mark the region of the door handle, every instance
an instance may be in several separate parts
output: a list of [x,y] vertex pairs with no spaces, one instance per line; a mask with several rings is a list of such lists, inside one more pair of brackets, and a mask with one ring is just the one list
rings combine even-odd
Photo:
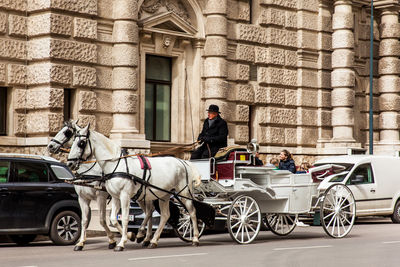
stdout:
[[57,189],[53,187],[48,187],[46,190],[46,191],[51,192],[58,190]]
[[5,196],[10,195],[10,193],[8,189],[9,188],[0,188],[0,194],[1,196]]
[[370,189],[370,192],[375,193],[376,190],[374,189]]

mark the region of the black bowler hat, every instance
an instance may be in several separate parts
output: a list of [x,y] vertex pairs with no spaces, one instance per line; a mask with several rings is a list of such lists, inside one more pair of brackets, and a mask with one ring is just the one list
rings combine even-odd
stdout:
[[211,112],[215,112],[220,113],[219,111],[219,107],[217,105],[211,104],[207,110],[207,111]]

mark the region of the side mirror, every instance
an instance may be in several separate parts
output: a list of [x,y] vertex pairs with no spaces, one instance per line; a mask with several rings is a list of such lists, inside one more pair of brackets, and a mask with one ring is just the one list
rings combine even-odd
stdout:
[[354,175],[351,179],[351,183],[354,184],[358,184],[363,182],[365,177],[363,176],[365,175],[359,175],[361,174],[357,175],[354,177]]

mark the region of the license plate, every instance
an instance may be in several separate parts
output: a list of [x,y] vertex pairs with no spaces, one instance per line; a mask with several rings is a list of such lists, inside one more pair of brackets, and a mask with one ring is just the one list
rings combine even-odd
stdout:
[[[129,215],[128,217],[128,221],[134,221],[134,215]],[[117,216],[117,220],[121,220],[122,216],[123,215],[119,214]]]

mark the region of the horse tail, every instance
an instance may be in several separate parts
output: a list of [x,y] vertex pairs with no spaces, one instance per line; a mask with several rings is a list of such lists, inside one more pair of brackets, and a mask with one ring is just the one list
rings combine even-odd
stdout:
[[187,161],[189,168],[190,166],[192,177],[192,181],[194,181],[194,187],[196,187],[200,186],[201,182],[201,176],[197,169],[191,162]]

